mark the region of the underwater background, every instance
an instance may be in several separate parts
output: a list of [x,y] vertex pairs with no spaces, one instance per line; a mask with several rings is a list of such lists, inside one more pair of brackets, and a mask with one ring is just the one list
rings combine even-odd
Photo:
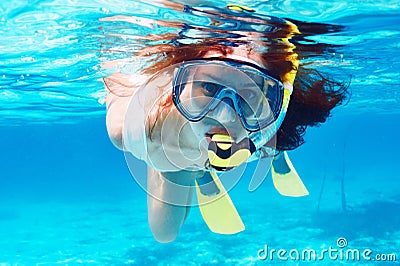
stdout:
[[[118,1],[31,1],[13,0],[0,2],[0,265],[74,265],[78,264],[119,265],[221,265],[304,264],[307,260],[293,260],[288,256],[289,250],[315,249],[319,255],[322,249],[337,249],[338,257],[326,255],[317,263],[327,265],[352,265],[367,264],[398,265],[400,260],[400,184],[398,166],[400,143],[400,63],[398,59],[400,44],[400,6],[398,1],[330,1],[314,0],[240,1],[245,5],[263,14],[307,22],[343,25],[342,31],[308,37],[310,43],[339,45],[334,51],[312,56],[312,66],[335,76],[351,79],[351,97],[349,103],[334,110],[332,117],[321,126],[308,129],[303,146],[288,154],[311,194],[306,198],[287,198],[278,194],[268,177],[255,192],[248,192],[249,177],[244,176],[229,193],[246,226],[246,230],[236,235],[217,235],[209,231],[197,207],[193,208],[177,239],[170,244],[160,244],[153,239],[147,224],[146,194],[133,179],[122,153],[109,142],[105,124],[104,86],[100,79],[110,73],[103,66],[105,61],[126,58],[130,50],[139,49],[117,41],[152,34],[162,34],[174,29],[142,23],[150,18],[162,21],[185,21],[192,18],[183,13],[163,7],[158,2]],[[346,259],[345,252],[350,249],[371,250],[369,261],[362,257],[358,260]],[[132,16],[137,19],[135,24],[108,21],[104,18],[118,15]],[[287,262],[276,257],[261,258],[272,249],[286,249]],[[201,1],[202,4],[223,8],[229,1]],[[203,24],[203,17],[198,17],[195,23]]]

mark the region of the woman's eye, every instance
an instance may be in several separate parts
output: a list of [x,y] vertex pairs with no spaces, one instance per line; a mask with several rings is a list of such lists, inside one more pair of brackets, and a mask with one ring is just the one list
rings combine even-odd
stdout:
[[217,93],[223,86],[215,83],[206,82],[202,82],[202,88],[208,92],[208,93],[213,95]]

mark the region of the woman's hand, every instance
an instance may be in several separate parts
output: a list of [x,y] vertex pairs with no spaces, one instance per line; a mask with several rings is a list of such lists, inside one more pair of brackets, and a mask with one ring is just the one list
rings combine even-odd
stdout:
[[164,243],[173,241],[177,236],[181,227],[188,216],[193,196],[193,188],[195,184],[195,180],[196,172],[187,171],[171,172],[159,172],[149,167],[148,170],[147,196],[148,208],[148,220],[151,231],[157,241]]

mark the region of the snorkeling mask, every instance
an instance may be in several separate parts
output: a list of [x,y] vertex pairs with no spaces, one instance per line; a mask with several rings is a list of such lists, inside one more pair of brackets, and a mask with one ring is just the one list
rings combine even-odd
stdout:
[[192,122],[196,122],[202,120],[208,113],[216,108],[223,101],[235,109],[244,128],[251,132],[258,131],[272,124],[279,116],[282,106],[284,94],[284,86],[280,81],[265,70],[251,63],[244,63],[229,59],[207,60],[203,59],[201,60],[194,60],[185,62],[178,68],[173,81],[173,101],[176,107],[185,118]]

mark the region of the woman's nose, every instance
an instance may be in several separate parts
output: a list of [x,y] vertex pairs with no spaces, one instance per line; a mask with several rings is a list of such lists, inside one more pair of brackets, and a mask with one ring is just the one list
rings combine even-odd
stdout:
[[212,112],[212,116],[220,122],[222,123],[225,122],[235,122],[237,119],[237,114],[234,107],[233,103],[231,99],[223,99]]

